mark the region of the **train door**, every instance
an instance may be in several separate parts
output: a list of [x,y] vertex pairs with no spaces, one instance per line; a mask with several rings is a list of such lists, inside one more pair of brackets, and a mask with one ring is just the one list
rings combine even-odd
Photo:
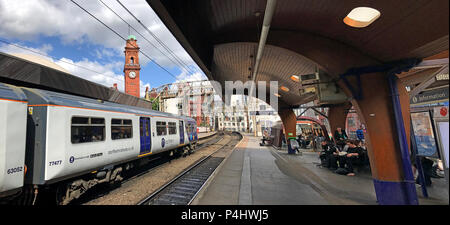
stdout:
[[184,144],[184,137],[185,139],[184,132],[184,123],[181,119],[179,122],[179,126],[180,140],[180,144]]
[[140,150],[140,155],[150,153],[151,151],[151,133],[150,118],[145,117],[141,117],[140,120],[140,141],[141,145]]
[[192,124],[188,122],[187,124],[187,128],[188,136],[190,142],[193,142],[192,126]]

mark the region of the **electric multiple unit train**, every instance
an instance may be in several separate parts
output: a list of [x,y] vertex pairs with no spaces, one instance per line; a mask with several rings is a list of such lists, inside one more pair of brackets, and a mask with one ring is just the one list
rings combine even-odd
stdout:
[[11,85],[0,83],[0,198],[5,199],[20,196],[30,202],[34,202],[39,189],[55,187],[58,204],[65,204],[78,197],[91,187],[97,184],[106,182],[113,183],[122,180],[121,172],[147,162],[149,156],[164,152],[174,154],[195,149],[198,140],[196,123],[195,119],[142,108],[38,89],[18,87]]

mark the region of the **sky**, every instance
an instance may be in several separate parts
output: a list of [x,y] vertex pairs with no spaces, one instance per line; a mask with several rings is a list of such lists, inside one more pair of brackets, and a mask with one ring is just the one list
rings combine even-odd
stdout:
[[[38,55],[56,63],[74,75],[110,87],[116,82],[120,91],[124,92],[124,77],[123,73],[125,41],[111,31],[69,0],[0,0],[0,51],[11,54],[20,53]],[[126,39],[129,34],[136,36],[140,50],[150,57],[150,59],[140,53],[140,61],[141,97],[144,96],[145,87],[156,88],[164,84],[184,81],[203,80],[208,79],[161,21],[145,0],[119,0],[141,22],[143,26],[119,4],[118,0],[73,0],[78,4],[114,30],[121,36]],[[147,29],[151,31],[177,58],[176,60],[152,35]],[[30,50],[28,50],[14,46],[18,45]],[[123,18],[126,22],[122,21],[116,14]],[[13,44],[5,44],[2,40]],[[160,68],[158,64],[165,69]]]

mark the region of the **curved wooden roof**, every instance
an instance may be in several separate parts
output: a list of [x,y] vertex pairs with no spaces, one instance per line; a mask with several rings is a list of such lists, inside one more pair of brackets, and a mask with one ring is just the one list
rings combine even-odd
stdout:
[[[281,83],[290,82],[285,78],[290,71],[303,66],[308,70],[309,66],[315,64],[332,76],[338,76],[350,68],[380,64],[391,61],[408,58],[424,58],[448,50],[449,0],[419,0],[415,1],[403,0],[392,1],[388,0],[367,1],[359,0],[334,1],[330,0],[283,0],[277,2],[266,44],[258,80],[277,79]],[[248,79],[251,52],[255,56],[265,10],[266,1],[258,0],[198,0],[194,1],[160,0],[146,0],[186,50],[210,79],[218,81],[240,79],[245,83]],[[364,28],[347,27],[343,20],[352,9],[361,6],[372,7],[381,12],[381,16],[372,24]],[[298,95],[296,97],[285,94],[280,100],[288,105],[294,105],[306,100]]]

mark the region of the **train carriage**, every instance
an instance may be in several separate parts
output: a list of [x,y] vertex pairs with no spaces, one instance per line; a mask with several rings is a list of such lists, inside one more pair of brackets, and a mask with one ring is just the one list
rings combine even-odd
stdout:
[[25,155],[25,140],[27,103],[25,94],[18,88],[13,86],[0,83],[0,197],[7,196],[18,192],[23,185],[24,174],[26,169],[24,165]]
[[[23,172],[18,173],[13,186],[11,181],[5,182],[4,173],[0,174],[0,190],[7,188],[19,188],[24,184],[28,187],[36,188],[36,185],[57,185],[58,189],[62,189],[61,200],[66,203],[82,194],[86,189],[99,183],[119,181],[122,170],[133,167],[150,156],[159,153],[172,151],[180,153],[187,148],[192,149],[198,139],[196,133],[195,120],[190,118],[157,111],[49,91],[29,88],[16,88],[12,86],[2,85],[0,89],[0,118],[7,126],[0,126],[0,140],[7,140],[8,148],[0,146],[0,165],[7,163],[12,163],[10,159],[15,159],[16,163],[15,167],[27,165],[29,170],[25,177]],[[12,164],[1,168],[13,168]],[[13,122],[18,126],[9,126]],[[12,143],[18,144],[11,148]],[[11,155],[12,151],[19,153]]]

